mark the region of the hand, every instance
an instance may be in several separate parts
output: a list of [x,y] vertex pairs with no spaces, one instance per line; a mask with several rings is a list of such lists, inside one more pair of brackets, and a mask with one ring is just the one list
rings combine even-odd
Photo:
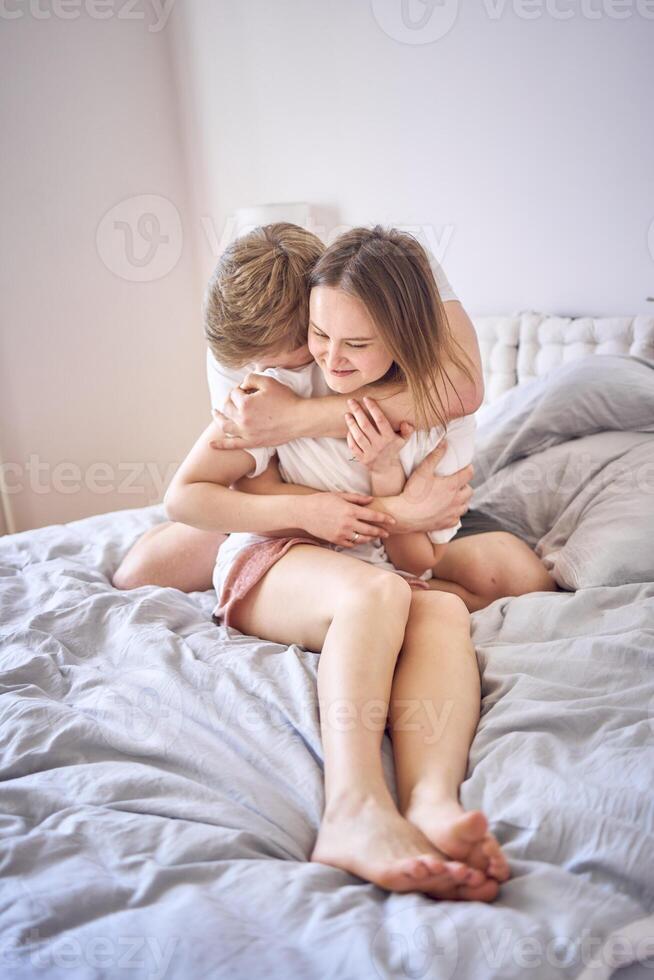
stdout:
[[414,430],[414,425],[404,421],[400,423],[400,433],[395,432],[386,416],[374,399],[363,397],[363,403],[370,414],[370,418],[355,399],[348,400],[351,412],[344,415],[348,427],[347,442],[353,458],[367,467],[371,472],[382,473],[400,465],[399,453]]
[[[396,523],[394,518],[382,512],[371,509],[365,505],[372,501],[373,496],[350,493],[332,493],[322,492],[298,497],[298,509],[302,514],[302,527],[314,536],[343,547],[349,547],[379,538],[387,538],[389,533],[386,528]],[[355,533],[359,536],[353,541]]]
[[473,491],[469,483],[475,473],[471,464],[448,476],[437,476],[434,471],[446,449],[446,440],[442,440],[436,448],[431,451],[407,479],[403,492],[396,499],[399,505],[396,511],[400,517],[396,531],[424,531],[445,529],[455,526],[466,511]]
[[294,423],[302,399],[287,386],[268,376],[251,373],[244,378],[239,387],[232,390],[221,410],[213,409],[213,414],[216,438],[211,441],[211,446],[216,449],[241,449],[278,446],[295,438]]

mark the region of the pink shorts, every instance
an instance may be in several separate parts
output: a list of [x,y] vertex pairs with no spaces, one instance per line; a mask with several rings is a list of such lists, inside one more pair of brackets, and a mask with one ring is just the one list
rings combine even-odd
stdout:
[[[327,548],[331,546],[307,537],[297,536],[271,539],[263,543],[257,542],[243,549],[234,560],[225,578],[217,606],[214,611],[213,618],[215,622],[227,626],[233,626],[232,615],[235,604],[242,600],[276,562],[295,544],[309,544]],[[414,576],[409,577],[403,573],[412,588],[424,590],[429,588],[427,582]]]

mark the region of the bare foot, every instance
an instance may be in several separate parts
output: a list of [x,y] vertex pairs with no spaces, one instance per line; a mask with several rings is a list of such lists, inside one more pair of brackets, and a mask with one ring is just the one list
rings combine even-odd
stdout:
[[390,798],[377,797],[357,798],[351,797],[327,808],[310,861],[331,865],[345,870],[390,891],[405,892],[421,892],[436,898],[450,899],[476,897],[468,894],[489,885],[497,887],[484,873],[444,854],[415,826],[399,814]]
[[404,816],[415,826],[449,859],[461,861],[484,872],[487,877],[499,882],[506,881],[510,876],[509,864],[497,840],[488,830],[488,821],[481,811],[465,811],[456,800],[429,801],[423,798],[420,802],[409,803]]

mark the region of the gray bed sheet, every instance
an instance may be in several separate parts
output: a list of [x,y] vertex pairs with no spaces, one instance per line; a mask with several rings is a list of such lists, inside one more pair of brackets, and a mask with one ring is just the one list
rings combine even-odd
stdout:
[[[33,531],[0,540],[0,711],[0,977],[73,978],[353,978],[574,978],[596,980],[614,975],[631,980],[654,976],[654,574],[651,581],[501,599],[473,616],[474,639],[482,672],[482,715],[461,795],[465,806],[484,808],[511,861],[512,875],[495,904],[438,902],[415,895],[391,895],[346,873],[308,862],[322,810],[322,759],[315,694],[317,654],[254,639],[211,623],[214,592],[187,594],[155,587],[120,593],[109,585],[113,571],[138,534],[164,518],[162,508],[152,506]],[[390,743],[382,748],[392,786]]]

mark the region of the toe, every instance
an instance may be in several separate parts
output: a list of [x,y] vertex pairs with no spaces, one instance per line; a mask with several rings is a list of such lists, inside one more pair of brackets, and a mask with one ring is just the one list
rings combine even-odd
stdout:
[[501,882],[506,881],[510,876],[510,869],[508,863],[505,858],[501,858],[493,860],[489,863],[488,874]]
[[499,842],[491,835],[488,836],[483,843],[483,851],[486,856],[488,861],[487,874],[495,878],[500,881],[506,880],[510,875],[510,871],[507,859],[501,849]]
[[428,869],[431,875],[441,875],[446,873],[446,868],[447,862],[444,862],[437,854],[428,854],[421,857],[421,860]]
[[436,875],[442,875],[444,871],[444,862],[435,854],[426,853],[415,857],[404,859],[395,863],[391,873],[394,875],[400,874],[421,882]]
[[467,885],[462,885],[457,888],[456,893],[456,898],[460,900],[488,902],[493,901],[497,896],[499,890],[499,886],[497,881],[490,879],[485,879],[484,883],[477,886]]
[[447,861],[445,864],[445,869],[455,883],[469,883],[469,879],[472,869],[467,865],[462,862],[456,861]]
[[482,870],[474,868],[469,868],[467,876],[463,883],[470,886],[476,887],[486,882],[487,880],[487,875]]
[[456,898],[457,894],[457,887],[462,887],[457,885],[452,879],[449,874],[446,873],[439,876],[435,876],[429,880],[426,884],[425,892],[433,898],[438,899],[447,899],[452,900]]

